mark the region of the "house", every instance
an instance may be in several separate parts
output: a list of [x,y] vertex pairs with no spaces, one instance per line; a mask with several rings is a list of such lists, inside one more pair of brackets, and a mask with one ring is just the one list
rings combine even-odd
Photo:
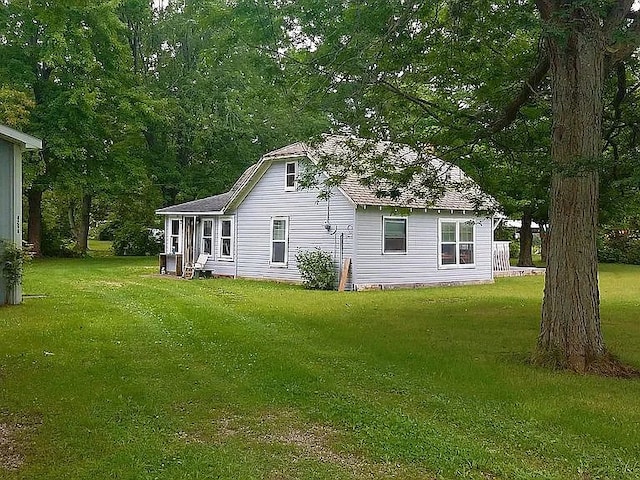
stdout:
[[[41,140],[0,124],[0,241],[8,242],[21,247],[22,234],[22,152],[26,150],[38,150],[42,148]],[[16,304],[21,302],[21,287],[9,289],[2,273],[2,265],[0,265],[0,304]]]
[[[394,197],[379,196],[375,188],[363,185],[355,174],[347,173],[338,186],[330,187],[329,195],[319,195],[321,187],[301,188],[298,182],[302,172],[326,158],[351,163],[364,156],[351,146],[352,139],[328,135],[319,146],[296,143],[267,154],[244,172],[229,192],[157,210],[165,219],[165,253],[161,255],[161,272],[180,275],[198,259],[205,264],[199,268],[224,276],[297,282],[301,280],[295,261],[296,251],[319,248],[332,254],[337,269],[342,270],[345,260],[350,264],[346,288],[358,289],[447,284],[483,283],[493,281],[492,254],[494,219],[488,208],[495,202],[458,168],[432,157],[428,160],[446,179],[447,186],[439,199],[430,202],[410,195],[408,191]],[[405,164],[418,158],[417,153],[404,145],[389,149],[389,142],[378,142],[371,148],[381,155]],[[487,213],[475,214],[479,204]]]

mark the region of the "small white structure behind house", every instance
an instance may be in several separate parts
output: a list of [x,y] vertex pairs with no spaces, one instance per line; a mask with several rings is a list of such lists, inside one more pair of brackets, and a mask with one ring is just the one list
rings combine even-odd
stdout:
[[[22,152],[26,150],[37,150],[43,148],[41,140],[0,124],[0,240],[11,243],[21,248],[22,236]],[[11,290],[7,296],[8,287],[5,283],[2,273],[2,265],[0,265],[0,305],[5,303],[16,304],[21,303],[22,295],[20,286]]]
[[[156,213],[165,217],[165,253],[161,254],[161,271],[181,275],[203,252],[209,256],[205,269],[218,275],[297,282],[301,280],[295,261],[296,251],[319,248],[332,254],[337,270],[348,258],[351,267],[346,282],[347,288],[359,289],[448,284],[483,283],[493,281],[493,214],[476,214],[479,197],[488,210],[495,207],[493,199],[486,195],[459,169],[436,159],[431,160],[446,169],[447,180],[464,180],[464,187],[447,188],[440,199],[432,203],[403,194],[397,198],[379,197],[373,189],[362,185],[354,175],[348,175],[340,185],[332,188],[327,199],[319,199],[319,188],[302,189],[298,187],[298,178],[305,165],[316,164],[321,157],[331,156],[347,162],[352,154],[345,137],[330,136],[318,147],[297,143],[267,154],[246,170],[230,191],[224,194],[160,209]],[[399,155],[404,160],[414,154],[409,148],[400,146],[392,155]]]

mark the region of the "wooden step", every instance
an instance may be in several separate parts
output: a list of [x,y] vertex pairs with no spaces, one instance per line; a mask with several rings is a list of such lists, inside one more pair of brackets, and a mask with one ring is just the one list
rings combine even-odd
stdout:
[[189,279],[193,279],[194,275],[194,268],[189,266],[185,267],[184,278]]

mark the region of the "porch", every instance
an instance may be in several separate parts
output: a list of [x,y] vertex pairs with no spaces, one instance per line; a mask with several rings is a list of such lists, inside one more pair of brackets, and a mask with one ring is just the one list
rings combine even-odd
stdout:
[[537,267],[519,267],[510,265],[510,256],[509,241],[494,241],[493,246],[493,263],[494,277],[528,276],[529,275],[544,275],[546,269]]

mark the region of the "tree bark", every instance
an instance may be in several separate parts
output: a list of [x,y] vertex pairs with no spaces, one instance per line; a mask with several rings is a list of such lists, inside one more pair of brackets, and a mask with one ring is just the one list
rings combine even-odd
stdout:
[[531,225],[532,221],[532,217],[530,211],[525,211],[521,218],[521,223],[519,243],[520,246],[517,266],[522,267],[530,267],[534,266],[532,256],[533,237]]
[[606,46],[596,14],[582,8],[576,8],[570,14],[572,18],[562,21],[562,38],[550,37],[548,41],[551,65],[553,122],[551,155],[554,168],[551,188],[549,248],[541,326],[538,342],[538,357],[546,362],[553,361],[557,366],[583,372],[593,363],[603,358],[606,352],[600,326],[596,241],[598,202],[598,184],[597,161],[601,153],[604,74],[604,59]]
[[72,230],[74,234],[76,242],[76,251],[82,255],[85,255],[88,249],[88,238],[90,223],[90,214],[92,199],[92,195],[85,193],[83,195],[80,207],[79,215],[76,215],[74,204],[69,207],[69,218]]
[[78,247],[80,251],[83,255],[87,253],[88,247],[88,237],[90,226],[90,215],[92,200],[92,195],[85,193],[82,198],[81,211],[81,215],[79,227],[78,231],[79,235],[78,240]]
[[548,225],[544,222],[539,221],[539,231],[541,243],[541,261],[546,265],[548,257],[549,243],[549,232]]
[[42,250],[42,235],[43,231],[42,218],[42,201],[43,193],[42,189],[36,186],[32,186],[27,192],[28,206],[28,218],[27,235],[28,243],[32,245],[31,249],[34,256],[41,257],[43,253]]

